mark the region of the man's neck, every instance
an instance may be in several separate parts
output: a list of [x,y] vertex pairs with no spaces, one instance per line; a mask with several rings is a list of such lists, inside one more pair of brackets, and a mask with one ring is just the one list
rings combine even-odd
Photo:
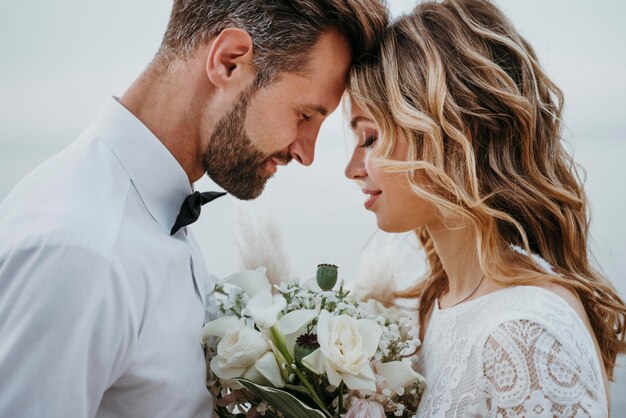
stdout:
[[200,116],[204,106],[196,96],[196,89],[192,88],[194,72],[186,63],[178,62],[166,69],[161,69],[156,65],[152,64],[140,75],[120,99],[120,103],[134,115],[157,137],[176,159],[187,174],[191,184],[196,181],[204,174],[200,159],[201,151],[200,130]]

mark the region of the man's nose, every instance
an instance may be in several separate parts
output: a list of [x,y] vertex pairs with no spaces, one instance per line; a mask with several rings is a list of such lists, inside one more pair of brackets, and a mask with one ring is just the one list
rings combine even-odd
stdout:
[[304,166],[309,166],[313,163],[315,154],[315,147],[317,138],[318,130],[316,130],[305,137],[295,141],[290,148],[291,153],[294,159]]

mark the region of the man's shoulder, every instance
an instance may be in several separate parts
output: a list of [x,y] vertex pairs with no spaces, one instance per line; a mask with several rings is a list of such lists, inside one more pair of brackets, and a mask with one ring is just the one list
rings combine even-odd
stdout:
[[106,145],[88,131],[68,147],[39,166],[28,175],[17,185],[0,205],[0,234],[3,238],[3,247],[21,245],[64,245],[93,251],[97,253],[106,254],[114,244],[124,212],[127,197],[131,182],[124,170]]

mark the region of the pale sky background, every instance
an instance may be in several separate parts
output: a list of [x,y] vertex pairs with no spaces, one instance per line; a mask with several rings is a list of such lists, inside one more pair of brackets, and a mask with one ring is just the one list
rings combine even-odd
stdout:
[[[151,59],[158,47],[169,16],[171,2],[148,0],[94,2],[82,0],[48,1],[17,1],[0,0],[0,200],[30,170],[74,140],[91,122],[108,94],[120,96]],[[600,265],[612,282],[626,295],[626,222],[624,216],[626,201],[626,104],[626,47],[625,2],[621,0],[588,1],[574,0],[498,0],[498,4],[535,48],[547,72],[566,93],[566,138],[577,160],[587,171],[586,187],[592,206],[592,245]],[[228,196],[207,206],[200,221],[193,227],[201,243],[209,270],[221,277],[238,269],[240,263],[233,234],[238,206],[269,211],[282,230],[285,247],[296,275],[311,276],[319,262],[338,263],[342,277],[348,280],[356,274],[361,249],[376,230],[373,216],[362,208],[364,197],[356,186],[342,176],[352,142],[343,116],[339,110],[329,118],[320,132],[315,163],[310,169],[294,165],[280,169],[262,197],[253,203],[241,203]],[[417,253],[414,258],[402,262],[409,282],[423,272],[422,256]],[[410,9],[414,1],[390,0],[390,7],[395,16]],[[210,189],[213,184],[207,178],[196,185],[199,190]],[[614,403],[614,416],[626,415],[626,409]],[[626,377],[622,368],[619,379],[623,394]]]

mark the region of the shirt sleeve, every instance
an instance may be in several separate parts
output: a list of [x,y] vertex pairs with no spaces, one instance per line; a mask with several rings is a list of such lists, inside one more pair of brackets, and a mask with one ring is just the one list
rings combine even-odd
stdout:
[[603,392],[597,387],[599,378],[593,368],[588,365],[594,360],[575,349],[576,345],[567,344],[557,332],[551,332],[541,324],[530,320],[515,320],[502,323],[489,335],[483,348],[482,362],[484,403],[483,408],[489,412],[488,416],[509,417],[547,417],[558,416],[569,417],[580,416],[603,417],[607,416],[607,407]]
[[57,246],[35,245],[12,250],[0,256],[0,417],[94,417],[104,392],[118,379],[126,366],[137,335],[137,318],[122,270],[106,257],[84,248]]

